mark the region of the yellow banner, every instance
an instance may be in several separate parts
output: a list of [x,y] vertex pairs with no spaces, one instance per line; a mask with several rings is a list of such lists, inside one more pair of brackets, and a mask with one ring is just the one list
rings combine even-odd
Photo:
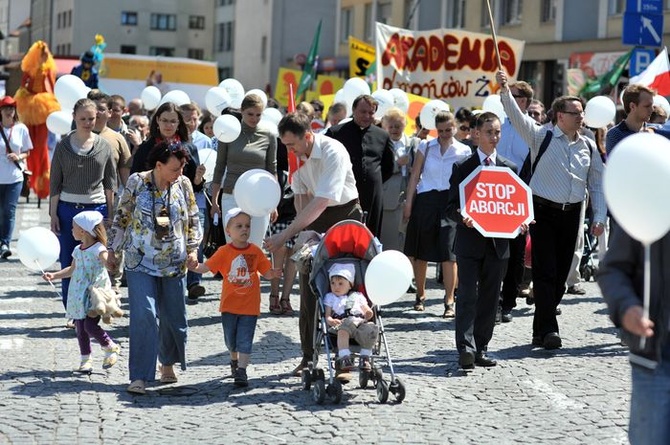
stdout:
[[375,47],[353,37],[349,35],[349,50],[350,72],[349,77],[365,77],[367,70],[375,63],[376,53]]
[[293,84],[294,95],[297,90],[298,84],[303,71],[299,70],[281,67],[278,71],[277,80],[275,88],[274,98],[284,107],[288,107],[289,89],[289,84]]
[[215,86],[219,83],[217,65],[213,63],[181,58],[127,55],[123,54],[106,54],[103,60],[101,71],[105,74],[101,77],[109,79],[138,80],[145,81],[152,72],[161,72],[163,82],[208,85]]
[[316,81],[317,79],[317,96],[334,94],[343,87],[345,81],[346,80],[336,76],[318,75]]

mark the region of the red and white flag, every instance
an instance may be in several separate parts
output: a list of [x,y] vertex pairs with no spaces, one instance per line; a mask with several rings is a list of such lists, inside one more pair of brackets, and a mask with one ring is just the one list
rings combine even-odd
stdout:
[[641,84],[657,91],[657,94],[661,96],[670,96],[670,64],[668,60],[668,55],[667,48],[664,48],[646,69],[637,76],[631,77],[629,81],[630,84]]

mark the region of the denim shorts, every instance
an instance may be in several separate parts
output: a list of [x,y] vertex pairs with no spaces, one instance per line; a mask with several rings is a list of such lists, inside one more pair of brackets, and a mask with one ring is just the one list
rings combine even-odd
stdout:
[[224,312],[221,315],[225,344],[229,351],[246,354],[251,354],[254,335],[258,317],[251,315],[240,315]]

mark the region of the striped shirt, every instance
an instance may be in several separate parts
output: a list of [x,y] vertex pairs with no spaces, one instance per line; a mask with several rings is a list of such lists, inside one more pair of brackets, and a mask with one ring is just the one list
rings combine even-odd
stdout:
[[[104,190],[114,190],[116,182],[116,171],[112,155],[112,149],[109,143],[97,134],[90,152],[86,155],[78,155],[71,142],[74,131],[61,140],[54,151],[51,167],[50,178],[50,196],[65,194],[87,196],[94,195],[104,197]],[[103,197],[100,202],[105,202]]]
[[[547,150],[542,157],[535,170],[530,184],[533,194],[557,203],[577,203],[585,200],[587,188],[589,193],[594,213],[593,223],[604,223],[607,210],[602,185],[603,164],[598,152],[595,148],[595,142],[589,141],[594,150],[589,147],[586,137],[578,134],[576,141],[570,141],[568,136],[556,125],[553,129],[553,136]],[[535,160],[542,142],[548,129],[537,125],[523,114],[508,91],[500,95],[504,109],[513,126],[530,147],[531,163]]]

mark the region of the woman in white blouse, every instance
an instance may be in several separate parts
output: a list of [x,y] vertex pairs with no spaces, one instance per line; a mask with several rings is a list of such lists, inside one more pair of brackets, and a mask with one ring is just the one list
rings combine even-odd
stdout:
[[456,228],[454,223],[446,217],[446,207],[449,191],[449,182],[454,164],[473,154],[470,148],[454,139],[455,127],[455,119],[450,112],[439,112],[434,119],[439,138],[422,142],[417,150],[407,190],[407,197],[402,218],[408,223],[404,252],[413,262],[417,290],[414,310],[425,311],[425,286],[427,265],[428,261],[441,263],[445,293],[444,300],[445,309],[443,318],[453,318],[455,314],[454,307],[454,294],[456,282],[456,258],[453,252],[454,240]]

